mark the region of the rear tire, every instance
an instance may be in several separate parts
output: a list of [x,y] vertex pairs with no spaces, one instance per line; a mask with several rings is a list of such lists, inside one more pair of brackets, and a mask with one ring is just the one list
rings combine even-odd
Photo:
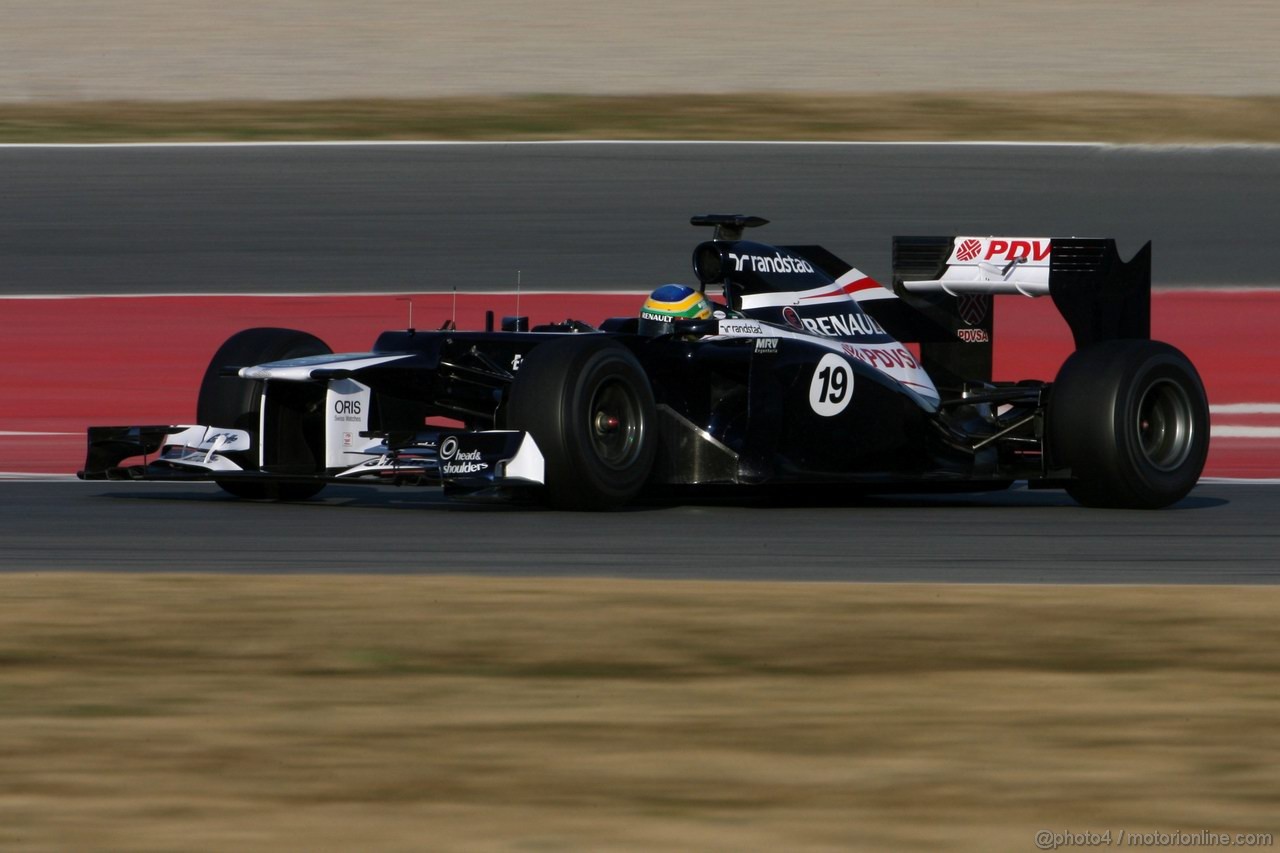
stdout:
[[656,412],[651,386],[635,356],[620,344],[596,335],[552,340],[535,348],[522,360],[508,396],[505,419],[509,428],[529,431],[544,456],[547,491],[551,505],[559,509],[594,510],[615,508],[634,498],[649,479],[656,453]]
[[[307,356],[328,354],[333,351],[320,339],[306,332],[279,328],[262,327],[243,330],[229,338],[215,353],[204,375],[198,396],[196,420],[201,425],[231,427],[247,431],[252,436],[252,451],[227,455],[247,470],[256,468],[261,440],[259,428],[263,382],[220,374],[224,366],[245,366]],[[304,500],[314,496],[324,488],[324,483],[263,483],[214,480],[224,491],[242,499]]]
[[1105,341],[1076,352],[1063,364],[1052,387],[1047,412],[1049,448],[1053,464],[1070,468],[1074,479],[1065,490],[1084,506],[1149,509],[1168,506],[1182,499],[1198,481],[1207,455],[1209,436],[1208,404],[1200,377],[1191,362],[1179,350],[1165,343],[1140,339]]

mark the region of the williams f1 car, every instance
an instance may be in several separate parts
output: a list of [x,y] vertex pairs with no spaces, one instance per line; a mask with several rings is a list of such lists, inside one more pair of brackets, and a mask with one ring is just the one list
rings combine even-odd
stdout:
[[[1125,263],[1110,238],[897,237],[893,242],[893,281],[885,287],[817,245],[772,246],[743,238],[745,230],[767,223],[756,216],[710,215],[691,219],[715,233],[693,251],[693,267],[703,295],[722,300],[712,315],[645,325],[640,315],[589,324],[577,319],[529,328],[526,318],[507,318],[482,330],[388,330],[363,354],[333,354],[322,341],[303,331],[255,327],[232,336],[214,355],[199,390],[196,425],[90,427],[84,479],[210,480],[242,498],[306,499],[330,483],[381,483],[441,486],[457,496],[534,495],[561,509],[616,508],[661,485],[734,487],[843,485],[862,491],[991,490],[1024,480],[1032,487],[1061,488],[1087,506],[1158,508],[1177,502],[1197,483],[1207,452],[1209,428],[1206,394],[1193,364],[1173,346],[1150,339],[1150,243]],[[993,297],[1001,294],[1048,295],[1069,325],[1076,348],[1051,381],[992,382]]]

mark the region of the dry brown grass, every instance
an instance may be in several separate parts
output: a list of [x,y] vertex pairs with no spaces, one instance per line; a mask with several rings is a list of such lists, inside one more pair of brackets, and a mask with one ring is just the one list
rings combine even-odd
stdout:
[[1280,590],[1237,588],[988,587],[299,576],[253,577],[63,575],[0,576],[0,849],[13,850],[789,849],[882,848],[1032,849],[1035,830],[1280,831],[1275,805],[1280,799]]
[[959,140],[1090,141],[1138,143],[1280,142],[1280,96],[1228,97],[1074,92],[1043,94],[1007,93],[834,95],[759,94],[604,97],[559,95],[406,100],[384,99],[308,101],[193,102],[75,102],[0,106],[0,142],[85,142],[203,140],[544,140],[548,139],[831,140]]

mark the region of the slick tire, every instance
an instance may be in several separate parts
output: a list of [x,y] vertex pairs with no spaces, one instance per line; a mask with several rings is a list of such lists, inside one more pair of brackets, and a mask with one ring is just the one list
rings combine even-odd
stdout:
[[1062,366],[1051,389],[1047,412],[1048,446],[1053,464],[1071,468],[1073,479],[1065,490],[1084,506],[1151,509],[1168,506],[1184,498],[1200,477],[1207,453],[1209,437],[1208,403],[1201,380],[1194,366],[1178,349],[1159,341],[1124,339],[1099,343],[1073,353]]
[[551,505],[557,509],[594,510],[617,508],[635,497],[648,480],[655,460],[657,438],[656,409],[650,384],[635,356],[620,344],[596,335],[552,340],[535,348],[523,359],[509,392],[506,408],[507,427],[529,431],[544,456],[547,493]]
[[[244,366],[306,356],[328,354],[333,352],[324,342],[309,333],[287,329],[263,327],[243,330],[229,338],[217,351],[211,360],[202,381],[197,402],[197,423],[214,426],[226,426],[245,430],[251,435],[253,451],[228,455],[244,468],[257,468],[257,450],[260,446],[259,420],[263,382],[220,374],[224,366]],[[215,480],[223,490],[239,498],[296,501],[313,497],[324,488],[324,483],[259,483]]]

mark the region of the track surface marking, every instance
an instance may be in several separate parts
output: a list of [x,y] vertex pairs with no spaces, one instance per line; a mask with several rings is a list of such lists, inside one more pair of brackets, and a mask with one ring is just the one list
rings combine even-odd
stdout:
[[[288,326],[316,333],[336,351],[365,352],[382,330],[406,326],[411,302],[417,327],[431,330],[453,316],[461,328],[482,328],[486,308],[499,316],[517,313],[516,294],[459,295],[433,294],[302,296],[188,296],[0,300],[8,331],[0,346],[0,387],[15,389],[0,420],[0,472],[52,474],[73,472],[83,463],[85,428],[90,425],[193,422],[197,388],[212,353],[230,334],[250,326]],[[1275,318],[1280,317],[1280,291],[1203,291],[1158,292],[1153,298],[1153,336],[1181,347],[1201,371],[1211,403],[1214,432],[1206,476],[1260,478],[1280,476],[1280,349],[1271,337]],[[1049,301],[1008,296],[996,301],[996,379],[1051,378],[1073,347],[1066,326]],[[592,321],[635,313],[643,297],[637,294],[603,293],[547,294],[520,295],[519,308],[534,324],[573,317]]]

